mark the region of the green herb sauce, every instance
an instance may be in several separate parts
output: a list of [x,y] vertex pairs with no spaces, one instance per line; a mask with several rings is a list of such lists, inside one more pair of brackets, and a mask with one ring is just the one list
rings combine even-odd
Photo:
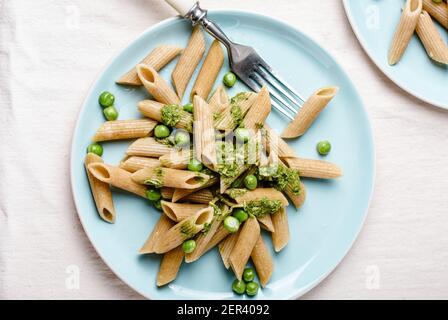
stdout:
[[175,127],[180,120],[182,116],[183,111],[184,112],[182,107],[172,104],[174,105],[165,105],[161,110],[161,119],[162,123],[166,125],[171,127]]
[[281,201],[277,200],[270,200],[265,197],[259,200],[256,200],[248,202],[244,204],[244,210],[250,215],[257,217],[262,217],[266,215],[267,214],[273,214],[280,210],[282,206],[282,205]]

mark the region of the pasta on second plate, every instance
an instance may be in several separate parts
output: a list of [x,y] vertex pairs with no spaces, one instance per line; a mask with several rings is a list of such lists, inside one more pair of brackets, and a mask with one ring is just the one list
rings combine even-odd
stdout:
[[[189,96],[191,103],[184,106],[179,105],[187,87],[206,50],[203,31],[196,26],[184,52],[176,46],[164,45],[155,49],[132,70],[124,74],[116,83],[144,87],[151,96],[137,104],[144,119],[109,121],[101,126],[93,137],[93,142],[133,139],[118,166],[104,163],[101,157],[88,153],[85,164],[94,200],[101,218],[111,224],[119,220],[113,204],[111,188],[118,188],[148,199],[162,214],[140,250],[139,254],[161,254],[162,258],[156,281],[158,287],[176,280],[183,261],[193,263],[215,247],[219,250],[224,267],[233,271],[238,281],[253,279],[245,268],[252,261],[262,287],[267,286],[275,270],[272,254],[262,234],[270,234],[275,252],[281,252],[288,244],[291,229],[286,209],[290,201],[298,209],[305,203],[306,189],[301,178],[334,179],[343,175],[341,169],[333,163],[299,157],[283,138],[295,138],[304,134],[338,91],[337,87],[325,87],[315,92],[280,136],[265,123],[271,111],[271,101],[268,87],[262,87],[259,92],[240,92],[231,98],[222,84],[211,93],[224,61],[224,54],[220,42],[214,41],[209,49]],[[173,87],[157,72],[180,53],[180,57],[172,74]]]

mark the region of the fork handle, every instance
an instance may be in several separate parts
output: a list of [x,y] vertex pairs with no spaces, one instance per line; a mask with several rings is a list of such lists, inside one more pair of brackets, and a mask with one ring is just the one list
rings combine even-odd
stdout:
[[168,4],[176,10],[181,16],[186,17],[196,4],[197,2],[194,0],[165,0]]

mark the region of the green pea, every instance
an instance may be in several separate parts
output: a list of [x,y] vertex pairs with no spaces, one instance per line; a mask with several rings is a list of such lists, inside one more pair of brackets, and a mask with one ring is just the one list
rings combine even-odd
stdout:
[[183,241],[182,248],[185,253],[192,253],[196,248],[196,241],[194,240],[188,240],[184,242]]
[[100,144],[96,143],[93,143],[88,146],[87,151],[89,153],[93,153],[101,157],[103,154],[103,148]]
[[258,292],[259,287],[258,283],[254,282],[250,282],[246,284],[246,294],[249,296],[255,296]]
[[170,129],[166,126],[162,124],[160,124],[156,126],[154,130],[154,134],[156,138],[165,138],[169,136],[170,134]]
[[190,142],[190,137],[188,133],[184,131],[178,131],[175,135],[175,144],[180,147],[183,147],[189,144]]
[[146,197],[151,201],[157,201],[161,199],[161,192],[157,189],[150,189],[145,192]]
[[189,103],[183,106],[183,110],[190,113],[193,113],[193,108],[194,108],[192,103]]
[[197,159],[193,158],[194,159],[191,159],[188,165],[188,170],[191,171],[196,172],[200,172],[203,168],[203,164],[199,161]]
[[162,210],[161,202],[160,198],[159,200],[155,201],[152,202],[153,205],[156,209],[160,211]]
[[317,145],[317,150],[320,155],[328,155],[331,150],[331,146],[330,142],[325,140],[326,141],[320,141]]
[[224,225],[225,229],[231,233],[234,233],[238,231],[240,224],[239,220],[236,218],[232,216],[227,216],[224,221]]
[[233,216],[238,219],[240,223],[241,223],[247,220],[248,218],[248,216],[247,212],[242,209],[237,209],[233,212]]
[[245,293],[246,289],[246,285],[244,281],[236,279],[235,279],[232,284],[232,290],[236,293],[241,295]]
[[250,190],[255,190],[257,187],[258,182],[257,179],[254,175],[249,175],[245,177],[244,182],[246,188]]
[[99,104],[103,107],[109,107],[114,105],[115,100],[115,96],[109,92],[106,91],[102,93],[101,94],[99,97]]
[[113,106],[106,107],[103,111],[105,118],[109,121],[113,121],[117,119],[119,114],[118,113],[117,109]]
[[250,137],[250,133],[248,129],[242,128],[237,128],[234,133],[237,141],[244,143],[248,142]]
[[252,282],[254,280],[255,276],[255,272],[253,268],[246,268],[243,273],[243,278],[245,282]]
[[235,84],[237,80],[236,75],[232,72],[228,72],[224,75],[223,82],[227,87],[233,87]]

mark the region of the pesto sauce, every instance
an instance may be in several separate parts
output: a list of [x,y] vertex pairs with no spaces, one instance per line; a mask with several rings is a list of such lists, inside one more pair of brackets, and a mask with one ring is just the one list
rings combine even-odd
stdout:
[[166,125],[171,127],[175,127],[180,120],[181,119],[183,110],[182,107],[172,104],[174,105],[165,105],[161,110],[161,119],[162,123]]
[[244,204],[244,210],[250,215],[261,218],[267,214],[273,214],[280,210],[282,206],[282,205],[281,201],[277,200],[270,200],[265,197],[259,200],[256,200],[248,202]]
[[240,92],[231,99],[230,104],[231,108],[230,111],[234,126],[237,127],[241,125],[243,121],[244,117],[244,115],[240,106],[240,103],[248,100],[248,93],[246,92]]
[[299,195],[301,190],[300,185],[300,178],[299,174],[297,170],[292,169],[280,164],[281,165],[273,165],[261,167],[258,170],[258,175],[260,180],[269,181],[273,182],[276,189],[280,191],[284,191],[287,190],[291,192],[295,195]]
[[181,234],[187,238],[192,238],[196,234],[195,230],[196,230],[195,226],[193,225],[191,221],[186,221],[180,226],[180,230]]
[[155,168],[154,171],[154,175],[155,173],[156,177],[151,178],[144,181],[144,184],[154,186],[155,188],[159,188],[163,187],[163,175],[164,173],[162,168]]
[[227,193],[228,194],[230,198],[235,199],[242,196],[246,194],[248,190],[244,188],[233,188],[228,190]]

